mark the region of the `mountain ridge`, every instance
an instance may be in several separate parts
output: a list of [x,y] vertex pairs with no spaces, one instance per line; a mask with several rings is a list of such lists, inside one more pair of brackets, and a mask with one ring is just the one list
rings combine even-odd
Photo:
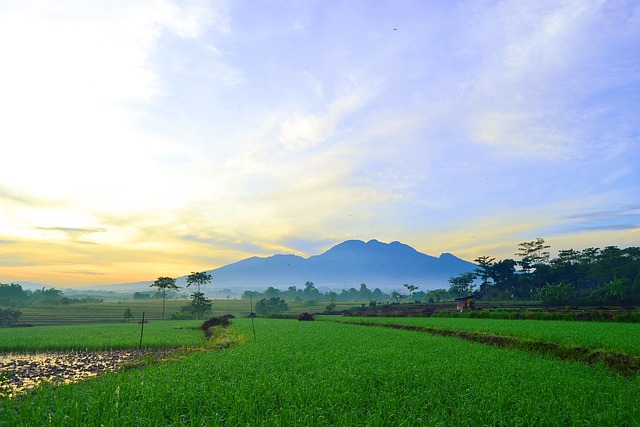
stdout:
[[[377,287],[384,291],[401,290],[404,283],[418,286],[423,290],[449,287],[448,278],[473,270],[478,266],[448,253],[443,253],[438,257],[425,254],[406,244],[396,241],[386,243],[373,239],[366,241],[352,239],[339,243],[322,253],[305,258],[294,254],[276,254],[264,257],[254,256],[214,269],[204,270],[212,276],[212,283],[203,287],[203,291],[218,291],[225,288],[238,294],[246,290],[263,290],[270,286],[284,290],[291,286],[302,288],[307,281],[314,282],[317,288],[323,290],[339,290],[352,287],[358,288],[362,282],[372,289]],[[117,292],[147,292],[153,290],[148,287],[154,281],[140,281],[131,283],[85,287],[85,289],[111,290]],[[176,284],[184,289],[187,275],[176,278]]]

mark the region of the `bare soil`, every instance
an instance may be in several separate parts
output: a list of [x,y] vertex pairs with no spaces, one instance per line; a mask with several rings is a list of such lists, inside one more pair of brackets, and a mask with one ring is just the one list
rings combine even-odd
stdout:
[[126,365],[137,366],[147,360],[159,360],[175,353],[177,349],[146,349],[142,350],[77,351],[28,354],[8,354],[0,355],[0,373],[2,373],[2,382],[0,386],[0,395],[6,395],[13,396],[35,387],[43,382],[60,383],[66,383],[75,382],[111,371],[115,371]]

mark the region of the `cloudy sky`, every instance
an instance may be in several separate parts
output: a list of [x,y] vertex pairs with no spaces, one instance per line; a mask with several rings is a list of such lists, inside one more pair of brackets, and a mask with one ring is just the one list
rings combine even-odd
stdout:
[[310,257],[346,239],[401,241],[435,257],[446,251],[471,261],[481,255],[513,259],[518,243],[543,237],[553,250],[608,246],[640,246],[640,4],[633,0],[538,0],[534,1],[450,0],[329,1],[297,0],[242,1],[102,0],[3,0],[0,4],[0,282],[27,281],[65,287],[150,280],[214,268],[249,257],[288,253]]

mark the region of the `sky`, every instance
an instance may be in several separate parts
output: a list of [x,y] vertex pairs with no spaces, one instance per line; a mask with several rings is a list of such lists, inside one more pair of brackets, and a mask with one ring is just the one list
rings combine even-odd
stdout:
[[0,283],[27,281],[59,287],[76,287],[153,280],[161,276],[177,277],[222,266],[250,257],[289,253],[306,257],[318,254],[347,239],[400,241],[434,257],[447,252],[470,261],[484,254],[500,259],[515,258],[518,243],[542,237],[552,250],[640,246],[640,3],[633,0],[473,0],[263,1],[83,0],[2,0],[0,10]]

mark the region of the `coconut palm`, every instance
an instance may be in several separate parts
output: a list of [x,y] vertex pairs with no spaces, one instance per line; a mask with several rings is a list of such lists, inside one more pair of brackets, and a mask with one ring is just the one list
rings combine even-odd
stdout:
[[176,279],[168,277],[160,277],[149,286],[151,287],[157,287],[158,292],[162,292],[162,300],[163,304],[162,313],[162,320],[164,320],[166,291],[167,289],[176,290],[179,288],[176,284]]

